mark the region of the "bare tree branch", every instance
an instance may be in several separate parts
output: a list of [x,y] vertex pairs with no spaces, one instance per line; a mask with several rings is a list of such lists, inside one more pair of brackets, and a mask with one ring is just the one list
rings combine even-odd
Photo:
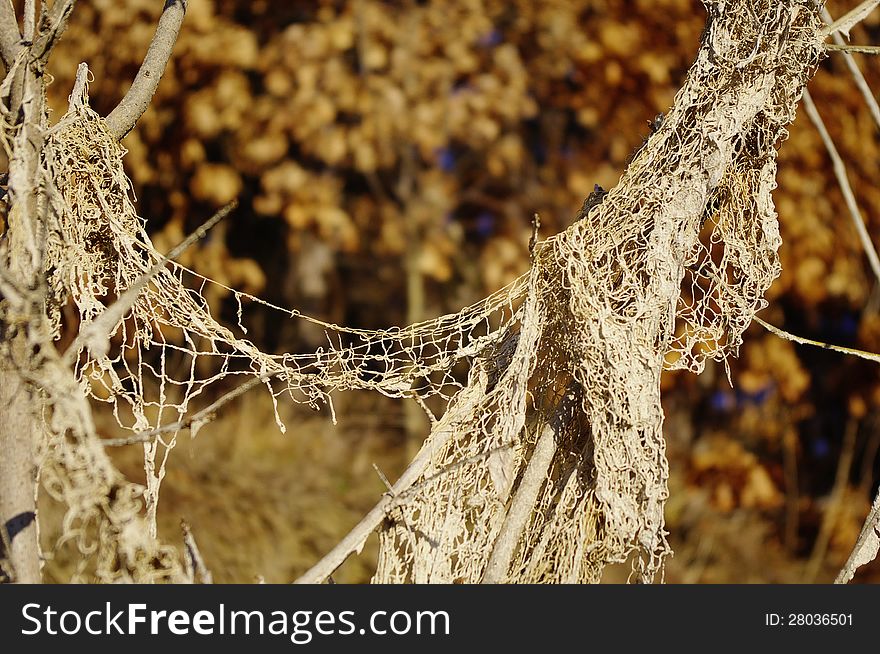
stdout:
[[472,383],[458,394],[444,416],[437,422],[425,444],[392,488],[374,507],[329,553],[293,583],[302,584],[322,583],[339,568],[352,553],[360,551],[369,535],[378,528],[397,496],[409,489],[428,468],[437,453],[443,449],[448,441],[454,437],[459,422],[464,419],[479,401],[488,381],[486,375],[481,371],[472,376]]
[[34,0],[25,0],[23,14],[23,25],[22,36],[25,42],[31,42],[34,40],[36,15],[35,10],[35,4]]
[[876,278],[880,281],[880,259],[865,225],[862,215],[848,179],[846,167],[833,142],[808,90],[805,89],[803,94],[804,106],[810,118],[815,125],[832,160],[834,172],[843,195],[851,218],[858,234],[861,243]]
[[18,27],[18,23],[12,3],[12,0],[0,0],[0,55],[7,70],[9,70],[18,53],[23,46],[21,44],[21,34]]
[[858,53],[875,55],[880,54],[880,46],[858,45],[834,44],[829,44],[826,46],[826,50],[833,51],[851,53]]
[[34,415],[35,407],[29,386],[20,371],[22,367],[15,356],[4,356],[0,362],[0,415],[3,427],[0,431],[0,449],[3,453],[0,462],[0,523],[6,532],[3,557],[7,561],[4,565],[5,572],[17,582],[28,583],[41,583],[41,564],[36,514],[36,500],[38,467],[36,457],[35,435],[32,431],[37,423]]
[[865,19],[880,3],[880,0],[865,0],[865,1],[833,23],[820,31],[820,36],[825,37],[836,32],[840,32],[849,37],[849,33],[853,26]]
[[[834,583],[845,584],[853,577],[858,568],[872,561],[877,555],[880,548],[880,492],[879,492],[864,523],[860,534],[847,562],[838,575]],[[755,316],[754,320],[775,335],[790,341],[857,356],[861,358],[880,363],[880,355],[855,349],[832,345],[822,342],[796,336],[774,326]],[[850,451],[846,457],[842,457],[839,466],[832,505],[840,503],[839,495],[843,491],[838,487],[841,479],[845,479],[843,470],[849,470],[853,453]],[[821,558],[821,551],[828,544],[824,544],[814,552],[808,571],[809,578],[814,578]],[[826,532],[829,527],[823,524],[822,532]],[[820,539],[827,538],[827,534],[820,534]],[[846,449],[852,450],[851,442]],[[852,436],[848,435],[847,439],[852,440]]]
[[157,88],[170,57],[186,12],[187,0],[166,0],[156,31],[143,62],[129,90],[119,104],[107,117],[106,121],[111,133],[117,140],[121,140],[133,127],[146,110]]
[[853,355],[871,361],[880,363],[880,355],[866,351],[834,345],[797,336],[768,323],[755,315],[753,320],[772,333],[786,340],[801,344],[813,346],[846,354]]
[[547,424],[543,429],[535,446],[534,452],[508,510],[499,534],[495,540],[482,580],[483,584],[498,584],[507,581],[511,562],[527,526],[539,494],[549,477],[549,473],[557,448],[555,431],[552,424]]
[[453,435],[452,431],[442,432],[442,439],[435,442],[435,447],[423,448],[393,487],[391,492],[384,494],[382,498],[350,532],[323,558],[302,576],[293,583],[308,584],[322,583],[341,566],[352,553],[360,551],[369,535],[378,528],[398,493],[407,490],[427,468],[434,452],[442,447]]
[[[880,107],[864,76],[858,66],[854,58],[849,52],[843,51],[844,60],[853,78],[856,85],[860,91],[878,128],[880,128]],[[845,46],[844,38],[838,33],[836,31],[832,36],[836,46]],[[827,9],[822,9],[822,17],[825,22],[829,24],[833,24],[833,18]],[[828,49],[832,49],[829,44]]]
[[[45,321],[41,306],[30,304],[27,309],[16,316],[17,326],[5,334],[0,360],[0,476],[0,521],[5,524],[12,545],[8,555],[19,582],[40,583],[42,565],[36,516],[37,485],[39,472],[37,440],[42,433],[40,413],[43,409],[42,388],[31,383],[30,378],[38,373],[39,360],[33,353],[33,343],[44,343]],[[4,55],[13,55],[3,86],[4,95],[8,94],[8,102],[2,108],[2,118],[13,135],[9,160],[8,195],[9,216],[18,216],[9,226],[4,237],[3,265],[10,274],[14,286],[37,290],[42,294],[46,212],[44,171],[41,167],[48,115],[45,103],[45,59],[34,58],[31,43],[22,42],[14,10],[8,0],[0,0],[0,30]],[[23,10],[32,17],[37,8],[33,2],[26,2]],[[31,21],[25,19],[28,36],[32,35]]]
[[48,29],[40,34],[38,39],[34,42],[33,51],[34,57],[38,58],[45,62],[48,58],[49,54],[58,40],[66,29],[76,0],[56,0],[49,14],[48,21],[49,25]]

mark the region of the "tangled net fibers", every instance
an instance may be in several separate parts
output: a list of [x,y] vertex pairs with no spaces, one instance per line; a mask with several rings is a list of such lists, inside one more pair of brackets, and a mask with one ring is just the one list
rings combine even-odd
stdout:
[[[823,51],[818,4],[807,0],[730,0],[705,3],[710,15],[696,60],[670,111],[607,196],[565,232],[534,245],[531,271],[509,286],[459,313],[406,327],[375,331],[345,329],[287,311],[290,319],[314,321],[326,330],[328,346],[308,355],[269,355],[245,338],[244,326],[226,327],[214,319],[199,290],[210,281],[173,262],[150,274],[164,259],[154,250],[136,213],[122,163],[124,152],[88,105],[86,84],[77,85],[68,112],[51,134],[45,163],[54,217],[47,255],[56,329],[62,300],[72,298],[85,331],[108,311],[109,298],[141,284],[136,300],[108,329],[111,339],[78,340],[76,375],[81,395],[111,403],[121,428],[156,435],[145,444],[146,490],[129,482],[112,469],[92,427],[71,429],[69,413],[55,407],[43,481],[68,507],[65,537],[75,539],[98,580],[185,579],[173,551],[155,542],[155,513],[166,459],[178,431],[156,432],[160,426],[181,421],[206,386],[234,374],[259,379],[273,393],[316,406],[330,402],[330,392],[366,388],[397,398],[442,398],[447,405],[422,448],[427,461],[414,483],[394,496],[381,527],[377,582],[596,582],[608,564],[631,561],[641,581],[653,581],[669,552],[663,516],[668,474],[663,442],[659,379],[665,367],[701,371],[708,358],[722,361],[737,353],[743,331],[765,303],[762,296],[778,273],[779,230],[770,191],[775,187],[776,149]],[[146,529],[137,513],[139,496],[147,498]],[[238,303],[262,301],[229,288]]]

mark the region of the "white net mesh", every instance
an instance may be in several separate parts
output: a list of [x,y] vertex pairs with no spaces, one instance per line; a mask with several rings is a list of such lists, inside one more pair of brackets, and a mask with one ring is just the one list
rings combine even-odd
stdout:
[[[818,9],[812,2],[707,2],[711,17],[697,59],[671,110],[614,188],[571,229],[541,244],[527,285],[527,297],[505,350],[491,354],[486,392],[446,443],[415,498],[406,498],[385,530],[377,581],[458,582],[480,581],[551,582],[597,581],[606,565],[638,553],[641,579],[651,581],[669,552],[663,527],[667,472],[661,426],[660,377],[664,365],[701,371],[708,356],[721,360],[737,352],[742,333],[764,304],[762,296],[780,270],[776,254],[780,241],[771,192],[775,184],[775,145],[783,138],[805,83],[815,70],[820,54]],[[514,514],[519,497],[535,497],[526,518]],[[545,446],[541,440],[548,426],[554,442]],[[540,489],[530,480],[536,470]]]
[[[771,195],[775,180],[775,148],[821,55],[818,8],[807,0],[707,2],[711,17],[696,62],[667,117],[632,162],[616,188],[567,231],[536,245],[531,272],[487,299],[455,314],[403,328],[369,331],[342,328],[286,311],[288,319],[308,320],[326,329],[327,347],[307,355],[266,355],[245,337],[244,326],[224,327],[214,318],[199,291],[212,282],[172,262],[153,277],[124,316],[111,325],[109,349],[98,340],[82,340],[76,372],[82,394],[111,404],[121,428],[141,434],[181,420],[208,385],[235,375],[261,378],[274,397],[285,392],[295,401],[320,406],[337,390],[371,389],[392,397],[440,397],[449,402],[425,443],[432,459],[415,484],[395,497],[382,529],[377,582],[595,582],[607,564],[633,558],[641,580],[652,581],[668,552],[663,516],[667,476],[659,386],[663,366],[701,370],[707,357],[723,360],[733,353],[779,268],[776,253],[780,242]],[[58,330],[61,302],[70,297],[85,329],[103,315],[111,299],[139,283],[163,259],[152,246],[134,206],[122,163],[124,153],[89,106],[84,83],[72,96],[70,111],[51,132],[46,164],[56,222],[51,225],[47,260],[55,302],[49,311]],[[147,522],[152,529],[134,551],[119,534],[138,530],[138,487],[122,480],[109,463],[90,423],[73,438],[69,422],[91,421],[75,403],[76,420],[56,406],[51,432],[68,436],[51,444],[45,484],[69,506],[66,535],[77,538],[85,563],[101,580],[181,578],[180,566],[172,552],[155,544],[155,515],[165,462],[178,432],[160,432],[145,444]],[[240,306],[258,299],[228,288]]]

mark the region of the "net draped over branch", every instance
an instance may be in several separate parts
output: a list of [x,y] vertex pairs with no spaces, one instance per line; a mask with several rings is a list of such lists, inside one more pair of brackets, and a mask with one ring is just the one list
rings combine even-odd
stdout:
[[[425,444],[431,460],[415,484],[394,497],[380,531],[378,582],[595,582],[607,565],[634,557],[641,580],[652,581],[669,553],[663,516],[668,474],[663,442],[659,376],[668,366],[700,372],[707,358],[721,360],[737,353],[743,331],[764,305],[763,294],[778,274],[779,231],[770,191],[775,187],[776,149],[823,51],[818,4],[807,0],[731,0],[705,3],[710,15],[696,60],[666,117],[613,189],[569,230],[536,245],[532,269],[510,286],[456,314],[402,328],[372,331],[341,328],[287,311],[288,319],[309,320],[324,326],[328,346],[310,355],[266,355],[247,339],[243,326],[224,327],[212,315],[199,290],[212,282],[172,262],[150,281],[125,317],[113,327],[110,342],[84,341],[75,367],[82,394],[111,403],[121,427],[138,433],[180,420],[208,385],[233,375],[262,377],[271,391],[318,407],[335,391],[371,389],[392,397],[441,397],[448,401],[446,416],[437,421]],[[62,299],[72,298],[84,327],[102,316],[112,298],[134,285],[160,261],[133,206],[121,148],[88,104],[84,84],[71,98],[70,111],[52,131],[46,165],[51,172],[53,216],[47,258],[56,330]],[[147,517],[153,528],[164,461],[174,443],[174,433],[145,444]],[[69,500],[91,464],[86,457],[70,458],[69,451],[96,445],[88,440],[49,448]],[[82,502],[69,502],[69,519],[111,520]],[[116,554],[108,543],[95,551],[109,570]],[[229,289],[240,304],[260,300]]]
[[[595,582],[609,562],[623,562],[636,552],[642,581],[652,580],[669,551],[663,526],[668,473],[661,427],[660,376],[665,366],[701,372],[707,358],[722,360],[737,353],[743,332],[764,304],[763,294],[779,273],[777,251],[781,241],[771,195],[776,175],[776,146],[785,135],[799,99],[821,56],[819,8],[811,1],[707,2],[709,19],[696,60],[669,113],[607,197],[567,231],[539,245],[516,329],[510,333],[508,352],[489,356],[487,392],[445,445],[414,496],[404,498],[383,529],[378,581],[471,582],[487,580],[486,555],[495,555],[515,523],[515,546],[503,555],[504,570],[491,572],[491,581],[532,582]],[[512,515],[519,496],[535,496],[526,520]],[[553,435],[549,463],[541,436],[548,428]],[[530,470],[542,469],[540,489],[532,488]],[[477,461],[465,467],[453,465],[462,460]]]

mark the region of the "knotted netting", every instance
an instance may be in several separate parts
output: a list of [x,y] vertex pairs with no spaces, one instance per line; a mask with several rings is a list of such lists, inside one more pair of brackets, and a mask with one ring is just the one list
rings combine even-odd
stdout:
[[[136,434],[153,434],[144,444],[148,543],[155,541],[155,517],[165,462],[181,429],[201,394],[212,384],[234,376],[261,380],[272,394],[315,406],[331,403],[331,392],[368,388],[394,398],[442,399],[446,411],[435,419],[423,449],[427,462],[412,485],[393,496],[381,528],[377,582],[596,582],[607,565],[631,560],[643,581],[653,580],[669,552],[663,518],[668,473],[663,441],[660,375],[668,367],[701,371],[708,357],[721,361],[734,354],[778,269],[779,234],[771,194],[775,184],[776,148],[822,53],[818,5],[810,0],[708,1],[709,20],[696,60],[669,113],[604,200],[565,232],[535,245],[531,270],[505,289],[455,314],[402,328],[368,331],[326,324],[290,310],[279,318],[311,321],[325,328],[328,346],[310,354],[266,354],[248,340],[243,325],[223,326],[212,314],[200,291],[213,282],[157,254],[136,211],[122,163],[124,152],[88,105],[86,83],[77,84],[68,112],[53,129],[46,149],[53,213],[47,256],[55,328],[60,325],[58,309],[68,297],[77,308],[84,337],[75,343],[75,373],[82,395],[111,404],[120,427]],[[123,518],[107,510],[106,494],[136,498],[141,488],[115,479],[95,485],[92,458],[77,453],[101,449],[96,437],[88,435],[49,447],[48,483],[69,508],[66,523],[104,580],[179,578],[179,565],[167,547],[131,572],[117,539],[134,522],[133,500]],[[135,301],[106,327],[106,338],[88,330],[109,314],[113,299],[139,287]],[[97,525],[98,545],[88,544],[83,525]],[[261,300],[228,288],[239,305]]]
[[[290,319],[308,320],[325,328],[328,345],[311,354],[265,354],[246,338],[244,324],[227,328],[215,319],[201,292],[212,281],[165,258],[154,249],[133,204],[130,183],[123,169],[124,150],[108,132],[103,120],[87,105],[87,68],[82,65],[68,113],[54,127],[47,147],[46,180],[52,180],[53,221],[48,237],[47,256],[50,296],[49,315],[56,337],[60,335],[62,305],[69,297],[78,311],[80,338],[74,343],[75,371],[82,395],[111,405],[119,427],[145,439],[146,511],[151,539],[155,539],[157,506],[167,458],[181,429],[196,430],[200,424],[183,422],[194,401],[209,385],[237,375],[262,381],[274,397],[286,393],[292,400],[314,406],[331,405],[331,392],[367,388],[391,397],[448,398],[463,386],[454,368],[485,350],[510,328],[523,284],[521,280],[458,313],[403,328],[371,331],[344,328],[275,307]],[[69,453],[101,446],[94,437],[50,449],[46,486],[69,506],[64,539],[80,538],[80,553],[105,558],[97,566],[101,580],[114,580],[112,529],[97,548],[86,534],[90,526],[117,519],[101,507],[103,493],[113,484],[88,480],[93,465],[84,456],[70,458]],[[107,324],[116,300],[130,289],[140,289],[130,307]],[[269,303],[229,288],[241,310],[244,302]],[[131,497],[140,497],[141,489],[132,483],[124,487]],[[120,523],[129,521],[136,512],[133,508]],[[276,411],[279,429],[286,429]]]
[[[706,2],[709,18],[698,55],[671,110],[609,194],[571,229],[538,245],[517,329],[503,350],[489,356],[478,402],[464,412],[460,423],[435,430],[431,438],[443,443],[434,463],[411,496],[398,503],[383,532],[378,580],[428,582],[595,582],[610,562],[623,562],[634,553],[642,580],[651,581],[669,550],[663,525],[667,483],[659,378],[665,366],[701,372],[708,357],[721,361],[736,353],[744,330],[764,304],[763,294],[779,273],[777,251],[781,242],[771,194],[776,178],[776,147],[794,116],[797,102],[821,55],[818,7],[812,2]],[[477,464],[455,466],[454,462],[480,460]]]

